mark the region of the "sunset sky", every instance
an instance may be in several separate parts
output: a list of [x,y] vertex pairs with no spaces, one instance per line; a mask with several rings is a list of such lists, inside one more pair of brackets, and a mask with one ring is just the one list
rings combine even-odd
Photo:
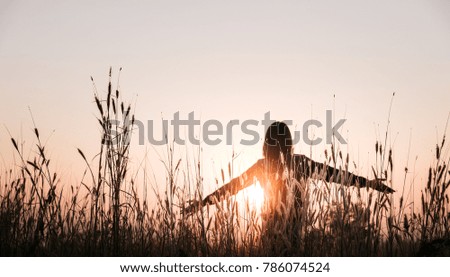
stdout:
[[[371,177],[369,169],[374,162],[374,146],[377,139],[384,139],[392,96],[394,92],[388,143],[394,150],[394,163],[401,176],[407,163],[412,169],[417,155],[416,171],[411,169],[411,178],[422,178],[432,160],[435,145],[442,137],[450,106],[450,0],[363,1],[359,0],[327,1],[119,1],[0,1],[0,168],[10,168],[13,153],[8,132],[30,145],[33,126],[29,108],[43,137],[47,139],[50,153],[55,169],[74,182],[78,181],[84,167],[76,149],[80,148],[91,158],[98,152],[99,131],[93,95],[92,76],[100,93],[106,93],[109,67],[113,67],[113,80],[115,85],[119,68],[124,67],[119,80],[123,99],[132,104],[137,118],[144,122],[148,120],[172,119],[177,111],[184,120],[192,110],[200,121],[215,119],[226,125],[229,120],[262,119],[267,111],[274,120],[294,120],[298,131],[305,120],[316,119],[324,122],[326,110],[333,110],[336,121],[345,117],[342,133],[349,143],[340,147],[359,167],[359,174]],[[261,156],[261,142],[253,146],[243,146],[238,143],[232,145],[204,146],[202,157],[206,180],[213,180],[231,159],[233,149],[238,155],[235,171],[243,171]],[[161,163],[155,152],[163,153],[163,149],[148,144],[141,146],[133,140],[131,167],[137,171],[147,150],[148,162],[155,171],[159,171]],[[313,158],[323,162],[323,150],[330,147],[323,143],[312,149]],[[296,147],[296,153],[310,154],[310,147],[301,141]],[[195,146],[179,146],[180,153],[186,151],[195,152]],[[315,131],[318,136],[324,136],[324,128]],[[239,140],[243,134],[235,132],[235,141]],[[260,124],[256,130],[262,135],[264,131]],[[397,183],[394,188],[400,189],[403,184]],[[408,161],[408,148],[411,140],[411,148]]]

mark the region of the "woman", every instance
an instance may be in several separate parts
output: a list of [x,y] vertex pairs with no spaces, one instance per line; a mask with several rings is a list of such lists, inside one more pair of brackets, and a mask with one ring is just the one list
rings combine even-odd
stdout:
[[270,205],[286,204],[288,200],[289,190],[294,197],[294,206],[296,209],[301,207],[301,189],[298,185],[290,186],[290,179],[293,179],[301,183],[312,177],[330,182],[362,187],[368,187],[386,193],[391,193],[395,191],[381,182],[381,180],[369,180],[363,177],[357,176],[346,171],[337,169],[321,163],[316,162],[303,155],[293,153],[292,137],[288,126],[282,122],[275,122],[269,126],[266,134],[263,149],[263,154],[264,158],[259,160],[239,177],[235,178],[206,197],[201,201],[192,200],[185,210],[186,214],[208,204],[214,204],[224,198],[234,195],[243,189],[253,184],[255,179],[258,179],[264,191],[265,197]]

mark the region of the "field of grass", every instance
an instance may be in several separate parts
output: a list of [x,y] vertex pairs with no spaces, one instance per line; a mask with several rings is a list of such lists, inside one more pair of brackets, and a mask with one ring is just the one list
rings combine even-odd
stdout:
[[[201,197],[203,192],[202,164],[193,160],[190,167],[174,158],[173,148],[169,143],[166,161],[166,182],[158,185],[165,187],[163,194],[156,190],[152,201],[138,194],[138,188],[147,185],[137,183],[128,167],[130,140],[135,119],[130,107],[119,100],[119,91],[112,88],[110,81],[106,97],[95,95],[99,122],[102,132],[95,163],[80,149],[78,158],[85,161],[87,170],[80,184],[64,184],[47,157],[46,146],[42,142],[38,128],[34,128],[36,141],[33,157],[26,157],[19,141],[11,137],[11,145],[20,157],[11,168],[0,173],[0,256],[387,256],[450,255],[449,171],[448,158],[441,155],[445,145],[445,136],[436,148],[435,162],[428,170],[428,181],[414,185],[421,190],[421,203],[415,203],[416,211],[409,208],[411,204],[403,200],[407,188],[397,189],[396,195],[401,201],[393,201],[393,195],[370,190],[332,184],[319,179],[288,183],[291,190],[297,185],[303,192],[303,210],[294,210],[290,201],[286,205],[266,203],[260,211],[253,208],[248,201],[231,198],[206,207],[191,214],[180,212],[189,199]],[[377,160],[373,168],[374,174],[390,183],[393,175],[392,150],[383,143],[375,142]],[[349,159],[331,147],[325,163],[348,169]],[[121,124],[110,123],[119,119]]]

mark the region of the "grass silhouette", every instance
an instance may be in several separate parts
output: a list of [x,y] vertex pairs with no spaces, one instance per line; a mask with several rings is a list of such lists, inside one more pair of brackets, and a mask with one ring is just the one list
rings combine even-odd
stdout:
[[[258,213],[247,200],[229,196],[225,202],[216,199],[190,214],[182,213],[191,198],[203,199],[202,163],[195,159],[184,162],[176,158],[175,145],[168,143],[165,162],[166,173],[165,192],[154,189],[155,197],[152,201],[137,193],[138,184],[128,171],[130,141],[134,119],[130,106],[120,100],[120,91],[111,87],[111,71],[105,100],[96,92],[94,97],[98,112],[98,121],[101,127],[100,149],[93,162],[79,149],[79,155],[88,167],[80,184],[65,184],[53,170],[37,127],[33,128],[36,141],[34,157],[25,157],[21,142],[11,137],[12,146],[18,154],[17,165],[0,174],[0,256],[385,256],[448,255],[450,232],[448,157],[441,155],[445,145],[445,136],[437,147],[433,166],[428,169],[428,178],[421,191],[420,212],[409,209],[403,195],[405,188],[400,193],[399,207],[394,206],[393,195],[369,189],[337,185],[328,180],[298,180],[288,182],[289,191],[302,190],[302,208],[298,210],[292,200],[276,204],[266,203]],[[374,178],[391,181],[393,173],[392,150],[379,141],[375,143],[377,162],[373,169]],[[324,163],[348,170],[350,160],[332,145]],[[234,178],[229,170],[228,179]],[[222,170],[222,183],[226,179]],[[147,187],[145,182],[139,186]]]

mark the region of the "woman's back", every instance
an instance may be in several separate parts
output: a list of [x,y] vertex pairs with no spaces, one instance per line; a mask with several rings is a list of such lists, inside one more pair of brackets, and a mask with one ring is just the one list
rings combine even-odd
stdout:
[[263,170],[265,177],[260,183],[265,193],[266,205],[268,201],[272,208],[281,204],[286,205],[290,191],[293,192],[295,197],[299,197],[297,189],[293,190],[293,189],[290,177],[292,177],[292,168],[294,167],[293,148],[293,140],[288,126],[283,122],[273,122],[266,131],[263,148],[264,162],[264,170]]

